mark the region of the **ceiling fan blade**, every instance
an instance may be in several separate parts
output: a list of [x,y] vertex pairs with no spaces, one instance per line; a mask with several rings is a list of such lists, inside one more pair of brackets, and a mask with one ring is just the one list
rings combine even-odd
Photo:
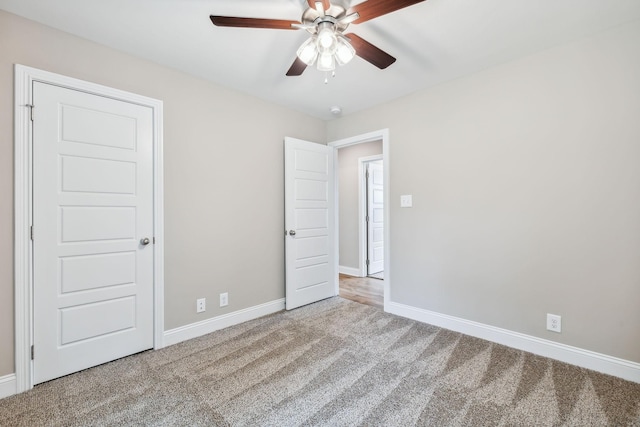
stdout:
[[331,4],[329,0],[308,0],[308,4],[310,8],[315,9],[316,9],[316,7],[315,3],[318,2],[322,3],[323,7],[323,8],[325,11],[329,9],[331,6]]
[[211,15],[210,18],[213,24],[217,26],[228,27],[258,28],[275,29],[280,29],[297,30],[298,28],[293,27],[292,24],[301,24],[297,21],[269,19],[247,18],[235,17],[217,16]]
[[380,69],[385,69],[396,61],[396,58],[390,55],[353,33],[343,35],[349,39],[351,45],[355,50],[357,55]]
[[308,65],[302,61],[297,57],[293,63],[288,71],[287,70],[286,76],[298,76],[302,74]]
[[367,0],[349,9],[348,14],[355,13],[355,12],[359,13],[360,17],[354,21],[355,24],[359,24],[378,17],[395,11],[424,1],[426,0]]

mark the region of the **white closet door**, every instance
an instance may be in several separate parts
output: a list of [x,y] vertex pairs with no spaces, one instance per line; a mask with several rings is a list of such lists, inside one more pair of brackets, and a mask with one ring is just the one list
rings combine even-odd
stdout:
[[39,383],[153,347],[153,145],[152,110],[147,107],[43,83],[35,82],[33,90],[34,116],[33,130],[34,324],[34,382]]

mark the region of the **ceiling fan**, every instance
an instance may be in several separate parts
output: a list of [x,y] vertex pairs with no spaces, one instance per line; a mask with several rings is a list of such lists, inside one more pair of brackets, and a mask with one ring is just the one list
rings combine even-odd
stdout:
[[344,33],[350,24],[359,24],[378,17],[426,0],[367,0],[348,9],[336,4],[332,4],[330,0],[306,0],[309,6],[303,13],[300,21],[235,17],[211,15],[210,19],[214,25],[222,27],[235,27],[298,30],[305,30],[312,35],[305,41],[297,51],[295,60],[287,72],[286,76],[300,76],[307,67],[315,63],[318,70],[328,72],[334,72],[336,65],[345,65],[356,55],[367,61],[380,69],[385,69],[396,61],[394,57],[385,52],[353,33]]

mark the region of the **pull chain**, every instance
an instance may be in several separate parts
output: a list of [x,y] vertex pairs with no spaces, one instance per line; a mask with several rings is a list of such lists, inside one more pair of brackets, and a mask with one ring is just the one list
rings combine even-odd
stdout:
[[[328,78],[328,72],[325,72],[325,75],[324,84],[328,84],[329,79]],[[336,74],[334,69],[331,73],[331,77],[334,78],[335,78]]]

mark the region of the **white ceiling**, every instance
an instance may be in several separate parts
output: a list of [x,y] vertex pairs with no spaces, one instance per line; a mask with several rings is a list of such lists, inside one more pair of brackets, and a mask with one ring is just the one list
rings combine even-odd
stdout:
[[[348,31],[355,33],[397,58],[397,62],[385,70],[380,70],[359,58],[336,70],[336,76],[324,85],[324,74],[309,66],[301,77],[286,77],[285,73],[295,58],[295,50],[309,35],[304,31],[213,27],[208,16],[212,14],[230,16],[299,20],[307,0],[0,0],[0,8],[10,12],[214,82],[323,119],[331,119],[330,106],[341,105],[344,115],[376,105],[415,91],[591,34],[640,18],[640,0],[429,0],[358,25],[351,25]],[[340,5],[349,0],[336,0]]]

